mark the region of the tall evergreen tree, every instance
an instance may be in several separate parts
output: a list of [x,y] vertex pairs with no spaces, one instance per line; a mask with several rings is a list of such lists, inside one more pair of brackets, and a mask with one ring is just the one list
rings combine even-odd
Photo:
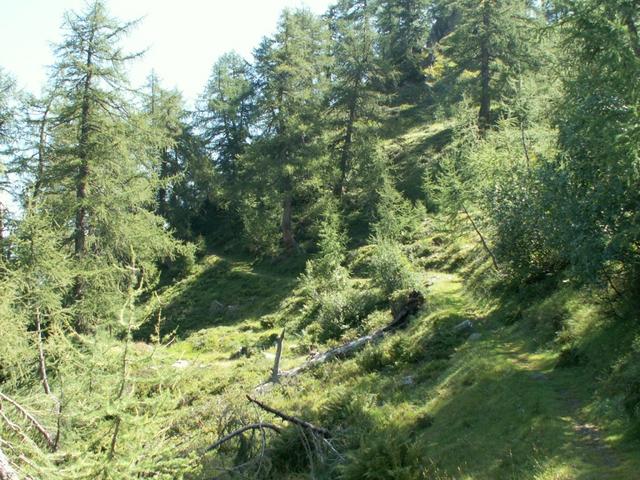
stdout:
[[498,94],[507,88],[507,79],[512,78],[535,66],[538,60],[535,51],[534,33],[541,17],[535,7],[527,0],[457,0],[447,3],[441,13],[445,17],[457,17],[457,23],[452,33],[443,39],[446,54],[454,63],[455,80],[460,80],[463,72],[473,72],[478,74],[472,84],[472,97],[476,99],[479,105],[478,120],[481,130],[488,128],[494,119],[492,112],[492,103]]
[[247,198],[253,211],[258,204],[265,205],[271,217],[279,210],[282,244],[288,251],[296,247],[294,211],[296,196],[306,190],[303,185],[320,172],[319,164],[325,154],[322,127],[323,109],[326,92],[328,67],[327,29],[323,22],[307,10],[286,10],[282,15],[276,34],[264,40],[256,52],[256,69],[259,85],[260,137],[253,142],[243,159],[245,188],[250,187]]
[[201,132],[206,145],[213,159],[216,170],[227,188],[231,189],[237,179],[237,160],[246,148],[255,114],[255,88],[250,64],[234,51],[225,54],[216,61],[204,91],[200,97],[196,114],[196,123]]
[[157,194],[157,214],[166,217],[168,208],[167,203],[168,190],[171,185],[171,176],[176,174],[175,155],[171,156],[171,151],[175,152],[175,147],[183,129],[183,118],[185,114],[183,103],[180,93],[175,90],[166,90],[161,87],[160,82],[156,75],[152,73],[149,78],[148,86],[149,90],[146,109],[149,114],[153,130],[157,135],[157,141],[160,163],[158,174],[160,182]]
[[375,143],[374,132],[380,112],[381,96],[379,92],[381,75],[376,50],[377,35],[374,26],[374,8],[370,0],[342,0],[331,7],[327,15],[331,31],[334,63],[332,72],[333,76],[330,92],[330,103],[333,114],[332,118],[336,136],[333,142],[333,156],[338,167],[337,178],[334,182],[334,191],[342,196],[351,180],[350,176],[355,172],[359,177],[363,177],[375,155]]
[[428,32],[427,0],[378,0],[374,2],[377,6],[377,26],[379,33],[379,47],[383,62],[388,75],[396,80],[392,83],[402,83],[406,81],[418,81],[423,78],[422,70],[424,61],[425,44]]
[[136,56],[124,54],[117,43],[133,24],[119,22],[109,17],[102,2],[97,0],[81,14],[70,14],[66,17],[64,41],[55,49],[58,58],[51,83],[55,85],[60,104],[56,106],[55,132],[52,143],[50,171],[43,189],[57,201],[53,209],[59,225],[73,225],[73,254],[80,272],[76,279],[73,295],[76,302],[78,327],[85,328],[93,322],[98,305],[102,315],[111,299],[113,305],[119,304],[122,294],[122,281],[126,285],[131,276],[122,273],[133,250],[137,253],[140,279],[152,280],[157,257],[170,254],[176,244],[164,229],[162,220],[150,212],[155,193],[158,167],[158,137],[148,116],[135,111],[132,101],[123,95],[128,89],[124,68],[127,60]]
[[9,183],[6,176],[7,172],[7,162],[9,150],[12,143],[13,124],[15,119],[15,107],[14,103],[15,91],[15,83],[13,79],[0,68],[0,257],[2,257],[4,252],[4,235],[6,212],[6,208],[2,200],[2,196],[7,194],[6,188]]

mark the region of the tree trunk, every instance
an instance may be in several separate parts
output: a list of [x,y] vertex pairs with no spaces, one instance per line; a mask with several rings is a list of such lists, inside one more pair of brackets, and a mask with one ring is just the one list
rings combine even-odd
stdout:
[[292,193],[288,190],[284,193],[283,204],[283,209],[281,225],[283,245],[288,252],[296,248],[296,242],[294,237],[292,221]]
[[340,167],[340,177],[339,182],[336,186],[335,191],[336,195],[341,196],[344,192],[345,184],[351,158],[351,148],[353,140],[354,125],[356,120],[356,103],[355,96],[349,107],[349,117],[344,137],[343,138],[343,147],[341,152]]
[[5,258],[4,245],[4,206],[1,201],[0,204],[0,258]]
[[38,196],[42,187],[45,167],[46,129],[49,111],[50,111],[53,95],[47,101],[42,117],[39,123],[38,159],[36,179],[34,186],[34,198]]
[[490,126],[491,120],[490,73],[490,9],[489,0],[485,0],[483,7],[483,15],[482,22],[484,31],[480,39],[480,65],[481,87],[481,92],[479,116],[479,127],[481,131],[485,131]]
[[[167,212],[167,191],[165,185],[161,183],[158,192],[157,196],[158,200],[158,212],[161,216],[165,216]],[[168,149],[164,148],[161,155],[160,172],[160,178],[161,182],[166,179],[168,175],[169,167],[169,157]]]
[[36,329],[37,339],[39,358],[39,371],[44,391],[47,395],[51,395],[51,390],[49,385],[46,367],[46,363],[43,345],[41,323],[41,316],[39,308],[36,307]]
[[[87,210],[88,182],[90,173],[89,162],[90,109],[91,105],[90,94],[93,72],[93,40],[95,33],[95,28],[91,33],[89,42],[87,47],[86,70],[83,87],[80,126],[79,146],[78,150],[80,163],[76,179],[76,201],[77,205],[74,238],[74,253],[77,260],[84,258],[86,252],[87,218]],[[74,299],[78,301],[83,300],[86,286],[84,278],[80,275],[75,278],[74,293]],[[86,319],[80,313],[76,318],[77,327],[81,332],[87,328]]]
[[283,328],[280,336],[278,337],[277,342],[276,352],[271,377],[269,381],[272,382],[277,382],[279,378],[280,367],[280,361],[282,353],[283,344],[285,333],[286,328]]

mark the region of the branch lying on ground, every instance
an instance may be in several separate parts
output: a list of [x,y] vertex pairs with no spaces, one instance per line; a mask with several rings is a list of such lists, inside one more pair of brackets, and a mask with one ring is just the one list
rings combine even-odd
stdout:
[[255,424],[250,424],[243,427],[223,437],[210,446],[206,448],[205,452],[208,452],[212,450],[216,449],[223,444],[237,436],[249,430],[257,430],[270,429],[278,433],[281,433],[281,428],[276,425],[269,423],[253,423]]
[[[301,365],[290,370],[280,372],[279,377],[282,378],[295,376],[315,366],[337,358],[344,358],[353,354],[368,344],[381,339],[386,334],[402,327],[408,322],[409,318],[421,308],[424,303],[424,298],[422,294],[414,290],[409,296],[406,303],[399,311],[395,313],[393,321],[386,326],[369,334],[347,343],[316,355]],[[273,385],[274,381],[269,381],[256,387],[256,391],[261,391]]]
[[280,411],[261,402],[247,395],[247,399],[262,409],[284,420],[316,433],[326,438],[332,437],[330,433],[326,428],[318,427],[308,422]]

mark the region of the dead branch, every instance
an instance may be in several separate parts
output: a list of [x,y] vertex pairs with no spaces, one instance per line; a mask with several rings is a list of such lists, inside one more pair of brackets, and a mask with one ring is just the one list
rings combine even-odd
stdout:
[[17,473],[13,468],[9,460],[0,448],[0,480],[19,480],[19,477]]
[[284,420],[316,433],[326,438],[332,437],[330,433],[326,428],[318,427],[308,422],[280,411],[261,402],[253,398],[249,395],[246,395],[247,399],[262,409]]
[[478,228],[476,224],[473,219],[464,205],[461,206],[468,219],[471,223],[475,231],[479,237],[485,250],[490,256],[492,260],[494,268],[500,273],[500,269],[498,265],[497,260],[491,249],[489,247],[484,237]]
[[25,417],[39,433],[43,436],[47,443],[50,448],[53,449],[55,445],[50,435],[47,430],[43,427],[41,423],[23,407],[14,400],[4,394],[0,391],[0,399],[1,399],[9,403]]
[[40,311],[39,308],[36,308],[36,329],[37,341],[39,357],[39,370],[44,390],[47,395],[51,395],[51,391],[48,379],[46,367],[45,357],[42,338],[41,321]]
[[237,436],[240,435],[249,430],[253,430],[260,429],[258,430],[270,429],[278,433],[281,433],[281,428],[276,425],[269,423],[253,423],[245,426],[223,437],[207,448],[205,451],[206,452],[217,449],[219,447],[223,444]]

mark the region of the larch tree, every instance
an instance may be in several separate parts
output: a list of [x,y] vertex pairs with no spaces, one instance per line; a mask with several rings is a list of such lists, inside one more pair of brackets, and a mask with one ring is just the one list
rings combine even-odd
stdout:
[[[325,24],[308,10],[286,10],[282,15],[275,35],[265,39],[255,53],[259,92],[258,105],[260,116],[257,126],[260,133],[243,157],[243,188],[248,188],[246,199],[248,207],[247,212],[254,215],[262,211],[270,217],[269,226],[273,228],[274,213],[279,211],[281,240],[285,249],[291,251],[296,247],[294,211],[297,194],[304,193],[308,195],[314,178],[320,171],[319,163],[326,155],[326,148],[323,136],[323,121],[329,65],[328,48],[328,32]],[[245,226],[257,226],[254,221],[245,218]]]
[[8,162],[14,142],[16,115],[16,94],[17,96],[15,81],[10,75],[0,68],[0,257],[4,256],[4,233],[6,217],[6,208],[3,204],[1,195],[8,195],[7,188],[10,183],[7,176],[8,170]]
[[139,281],[151,281],[154,276],[156,259],[173,253],[177,245],[164,227],[162,219],[151,212],[157,187],[158,157],[158,134],[149,116],[137,110],[132,98],[124,96],[129,90],[125,70],[127,61],[137,56],[124,53],[118,43],[135,23],[121,23],[108,15],[103,2],[95,1],[81,14],[71,13],[66,16],[64,40],[56,49],[57,60],[51,81],[56,87],[56,111],[47,184],[41,187],[56,201],[52,207],[59,225],[72,225],[73,251],[77,272],[73,294],[79,330],[86,329],[96,321],[97,312],[108,317],[108,305],[118,305],[130,276],[126,271],[132,249],[136,251],[139,269]]
[[225,200],[230,200],[233,195],[238,172],[237,159],[244,151],[247,145],[255,115],[255,85],[251,65],[243,58],[235,52],[229,52],[221,56],[214,64],[207,84],[198,101],[195,123],[200,131],[224,191]]
[[376,8],[376,22],[379,35],[379,48],[385,70],[387,70],[387,75],[394,80],[391,84],[399,84],[409,81],[416,82],[423,78],[422,70],[425,57],[425,44],[428,32],[427,0],[372,0]]
[[157,76],[152,71],[148,83],[148,93],[146,109],[150,118],[153,129],[157,136],[156,140],[158,149],[159,163],[158,177],[160,182],[157,193],[157,213],[166,218],[168,211],[168,191],[171,187],[172,179],[177,173],[175,154],[175,148],[179,138],[182,133],[185,114],[182,97],[178,91],[163,89]]
[[379,92],[382,75],[379,65],[376,49],[377,36],[374,23],[374,6],[370,0],[341,0],[331,7],[327,15],[332,36],[332,52],[334,60],[332,72],[332,81],[329,96],[329,102],[332,113],[332,128],[335,132],[335,138],[332,142],[332,151],[337,170],[337,177],[334,181],[334,192],[341,196],[347,189],[349,183],[363,184],[350,177],[355,176],[362,180],[371,165],[375,152],[376,141],[374,132],[380,115],[382,96]]
[[441,13],[445,17],[456,19],[456,24],[451,34],[443,38],[444,54],[453,61],[454,78],[462,79],[461,75],[466,72],[473,72],[477,74],[472,85],[472,96],[479,103],[478,124],[482,132],[490,127],[494,119],[492,111],[492,103],[497,95],[506,88],[506,80],[522,73],[536,65],[535,45],[532,43],[535,31],[542,17],[535,6],[527,0],[457,0],[447,3]]

